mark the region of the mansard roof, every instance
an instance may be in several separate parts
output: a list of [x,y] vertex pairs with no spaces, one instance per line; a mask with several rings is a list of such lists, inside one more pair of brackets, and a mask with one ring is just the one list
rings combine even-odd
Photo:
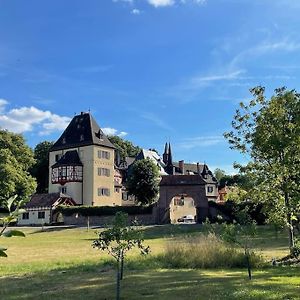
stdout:
[[68,151],[51,167],[68,166],[81,166],[83,165],[79,157],[77,150],[70,150],[72,151]]
[[90,113],[82,113],[79,115],[75,115],[68,126],[60,137],[51,148],[50,151],[60,150],[85,146],[92,145],[105,146],[103,147],[115,148],[113,144],[108,139]]

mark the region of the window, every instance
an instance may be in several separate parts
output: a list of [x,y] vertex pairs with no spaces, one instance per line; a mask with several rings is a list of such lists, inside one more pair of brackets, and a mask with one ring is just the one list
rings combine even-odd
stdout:
[[80,141],[84,141],[84,135],[82,133],[80,136]]
[[65,194],[67,193],[67,187],[63,186],[61,187],[59,187],[59,192]]
[[79,151],[79,156],[81,159],[84,158],[84,151],[82,150]]
[[122,195],[122,200],[127,201],[128,200],[128,196],[127,192],[123,192]]
[[110,190],[107,188],[98,188],[98,196],[110,196]]
[[40,211],[39,213],[38,211],[38,219],[44,219],[45,217],[45,212],[44,211]]
[[28,220],[29,218],[29,212],[26,212],[22,214],[22,219],[24,220]]
[[207,188],[207,192],[210,193],[211,193],[215,190],[214,189],[212,186],[208,186]]
[[98,175],[100,176],[104,176],[109,177],[110,175],[110,170],[106,168],[98,168]]
[[98,158],[106,159],[110,159],[110,153],[108,151],[98,150]]
[[184,199],[180,198],[175,198],[174,201],[174,205],[179,206],[184,206]]
[[59,161],[62,156],[62,154],[56,154],[55,156],[55,160],[57,163],[58,159]]

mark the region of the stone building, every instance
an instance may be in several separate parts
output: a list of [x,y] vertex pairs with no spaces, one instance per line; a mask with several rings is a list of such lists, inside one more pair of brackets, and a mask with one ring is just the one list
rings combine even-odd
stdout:
[[122,205],[122,196],[119,175],[115,170],[114,162],[115,148],[103,132],[90,113],[81,113],[73,118],[68,126],[50,150],[49,157],[49,193],[61,192],[70,196],[79,205],[101,206],[114,205]]

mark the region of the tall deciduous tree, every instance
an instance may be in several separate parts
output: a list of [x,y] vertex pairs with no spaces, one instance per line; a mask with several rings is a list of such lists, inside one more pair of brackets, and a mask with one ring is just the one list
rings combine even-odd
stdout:
[[36,178],[37,184],[37,190],[36,188],[37,193],[47,193],[48,191],[49,169],[49,151],[53,144],[53,142],[45,141],[43,141],[36,145],[34,149],[34,157],[36,161],[32,168],[30,170],[31,175]]
[[19,195],[19,200],[25,199],[35,191],[36,187],[35,179],[30,175],[28,171],[35,162],[32,151],[26,144],[22,135],[12,133],[4,130],[0,130],[0,205],[7,199],[16,194]]
[[125,157],[135,157],[140,152],[141,148],[137,146],[134,146],[133,143],[118,136],[108,136],[108,140],[109,139],[111,143],[113,143],[115,147],[116,147],[121,160],[125,159]]
[[159,190],[159,171],[157,166],[148,158],[146,159],[138,160],[133,164],[127,183],[127,187],[128,193],[135,196],[138,202],[145,205],[153,203],[157,198]]
[[275,90],[275,95],[268,100],[265,95],[265,89],[262,87],[257,87],[250,90],[254,98],[248,104],[240,103],[240,109],[237,110],[232,123],[233,131],[224,134],[233,148],[250,155],[251,162],[245,167],[240,166],[241,170],[247,173],[255,183],[252,192],[253,197],[257,196],[260,201],[264,201],[268,206],[271,218],[275,214],[279,214],[284,217],[288,229],[289,237],[289,245],[292,252],[294,245],[293,218],[299,211],[300,193],[300,109],[300,95],[294,90],[288,90],[281,88]]

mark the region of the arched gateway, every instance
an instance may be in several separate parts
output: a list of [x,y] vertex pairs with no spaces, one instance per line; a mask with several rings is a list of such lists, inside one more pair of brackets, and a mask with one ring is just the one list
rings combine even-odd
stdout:
[[197,218],[197,222],[200,223],[204,221],[208,215],[208,199],[206,195],[205,187],[206,183],[201,176],[197,175],[171,175],[162,177],[160,184],[160,197],[157,204],[157,223],[162,224],[170,223],[170,205],[173,198],[179,195],[188,195],[194,200],[194,204],[196,208]]

